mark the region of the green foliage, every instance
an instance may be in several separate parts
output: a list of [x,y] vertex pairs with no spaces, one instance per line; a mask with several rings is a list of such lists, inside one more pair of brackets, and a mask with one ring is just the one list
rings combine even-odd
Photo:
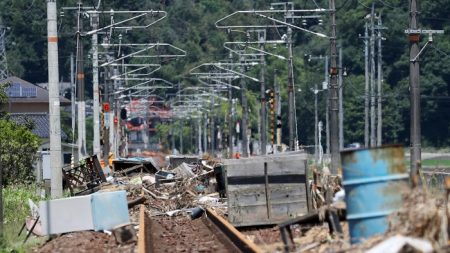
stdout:
[[170,150],[170,141],[169,137],[170,131],[170,126],[167,124],[159,124],[156,126],[156,130],[157,136],[161,144],[163,149],[168,150]]
[[[93,140],[93,117],[87,117],[86,120],[86,139],[89,140]],[[87,153],[89,154],[93,154],[93,142],[91,141],[87,141],[86,145]]]
[[423,160],[422,165],[423,167],[444,168],[450,168],[450,160],[436,159],[426,159],[428,160]]
[[30,215],[30,208],[28,204],[28,199],[30,199],[37,204],[41,198],[37,193],[42,189],[35,184],[28,184],[21,183],[17,184],[13,184],[8,186],[3,189],[3,194],[4,216],[4,224],[23,222],[26,217]]
[[34,177],[32,165],[34,161],[38,147],[40,143],[40,139],[27,128],[23,126],[18,125],[15,123],[4,119],[0,119],[0,160],[3,171],[3,185],[6,185],[18,182],[19,183],[32,181]]
[[31,212],[28,203],[28,199],[30,199],[37,205],[41,199],[37,193],[41,188],[34,184],[21,184],[16,184],[7,186],[3,190],[4,223],[3,237],[4,236],[3,242],[0,245],[0,252],[30,252],[32,246],[34,246],[39,240],[34,239],[31,237],[26,244],[22,243],[25,238],[26,232],[22,233],[21,237],[17,236],[20,229],[27,216],[30,216]]
[[4,83],[0,83],[0,107],[1,107],[5,104],[7,103],[8,99],[7,95],[6,95],[5,91],[6,87],[10,84]]

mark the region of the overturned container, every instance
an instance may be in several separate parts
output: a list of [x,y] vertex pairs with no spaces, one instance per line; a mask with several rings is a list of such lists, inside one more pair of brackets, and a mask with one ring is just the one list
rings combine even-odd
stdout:
[[408,180],[409,176],[405,167],[404,154],[404,150],[402,146],[397,145],[366,149],[357,149],[345,150],[341,152],[341,157],[343,172],[343,183],[346,194],[347,217],[351,239],[351,243],[357,243],[364,239],[375,235],[384,233],[388,228],[388,223],[387,216],[401,206],[402,202],[402,193],[409,189]]

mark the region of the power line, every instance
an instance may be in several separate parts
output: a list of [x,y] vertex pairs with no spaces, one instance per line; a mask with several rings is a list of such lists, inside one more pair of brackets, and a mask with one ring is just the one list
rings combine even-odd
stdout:
[[450,54],[447,53],[443,51],[437,47],[436,48],[433,44],[429,45],[438,52],[446,56],[446,57],[450,57]]
[[314,0],[312,0],[316,7],[319,8],[320,8],[316,1]]
[[394,9],[398,9],[400,8],[390,5],[392,4],[387,4],[386,2],[382,0],[378,0],[379,2],[388,7]]
[[357,0],[358,3],[364,7],[368,9],[371,9],[371,7],[369,7],[361,2],[360,0]]

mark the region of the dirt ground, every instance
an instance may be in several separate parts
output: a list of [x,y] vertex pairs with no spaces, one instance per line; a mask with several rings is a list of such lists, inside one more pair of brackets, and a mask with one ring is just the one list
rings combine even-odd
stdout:
[[205,217],[193,220],[186,216],[178,216],[176,217],[152,217],[151,226],[152,236],[153,252],[213,252],[218,253],[235,252],[239,252],[223,235],[218,233],[206,219]]
[[[341,239],[335,238],[329,234],[329,230],[326,225],[320,226],[301,226],[295,225],[291,227],[296,248],[294,251],[299,250],[307,252],[333,252],[348,248],[350,245],[346,242],[349,240],[348,236]],[[284,246],[278,226],[269,227],[246,229],[240,229],[241,232],[250,240],[256,244],[265,252],[283,252]],[[348,235],[348,226],[346,222],[342,222],[341,225],[344,231],[344,235]]]
[[67,252],[68,253],[76,252],[83,253],[87,252],[106,253],[130,253],[135,252],[136,244],[118,245],[115,240],[114,236],[106,234],[101,232],[87,231],[83,231],[81,232],[77,232],[65,234],[61,236],[57,237],[41,246],[40,248],[33,250],[33,252],[38,253],[52,253],[56,252],[61,253]]

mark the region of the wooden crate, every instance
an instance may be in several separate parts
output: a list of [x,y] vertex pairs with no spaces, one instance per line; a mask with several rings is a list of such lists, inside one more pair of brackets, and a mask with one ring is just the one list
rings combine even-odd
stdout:
[[235,227],[275,224],[290,218],[308,213],[307,202],[307,194],[306,179],[307,172],[306,159],[306,155],[277,155],[275,156],[265,156],[243,159],[224,161],[226,177],[226,187],[228,199],[228,214],[229,220]]

